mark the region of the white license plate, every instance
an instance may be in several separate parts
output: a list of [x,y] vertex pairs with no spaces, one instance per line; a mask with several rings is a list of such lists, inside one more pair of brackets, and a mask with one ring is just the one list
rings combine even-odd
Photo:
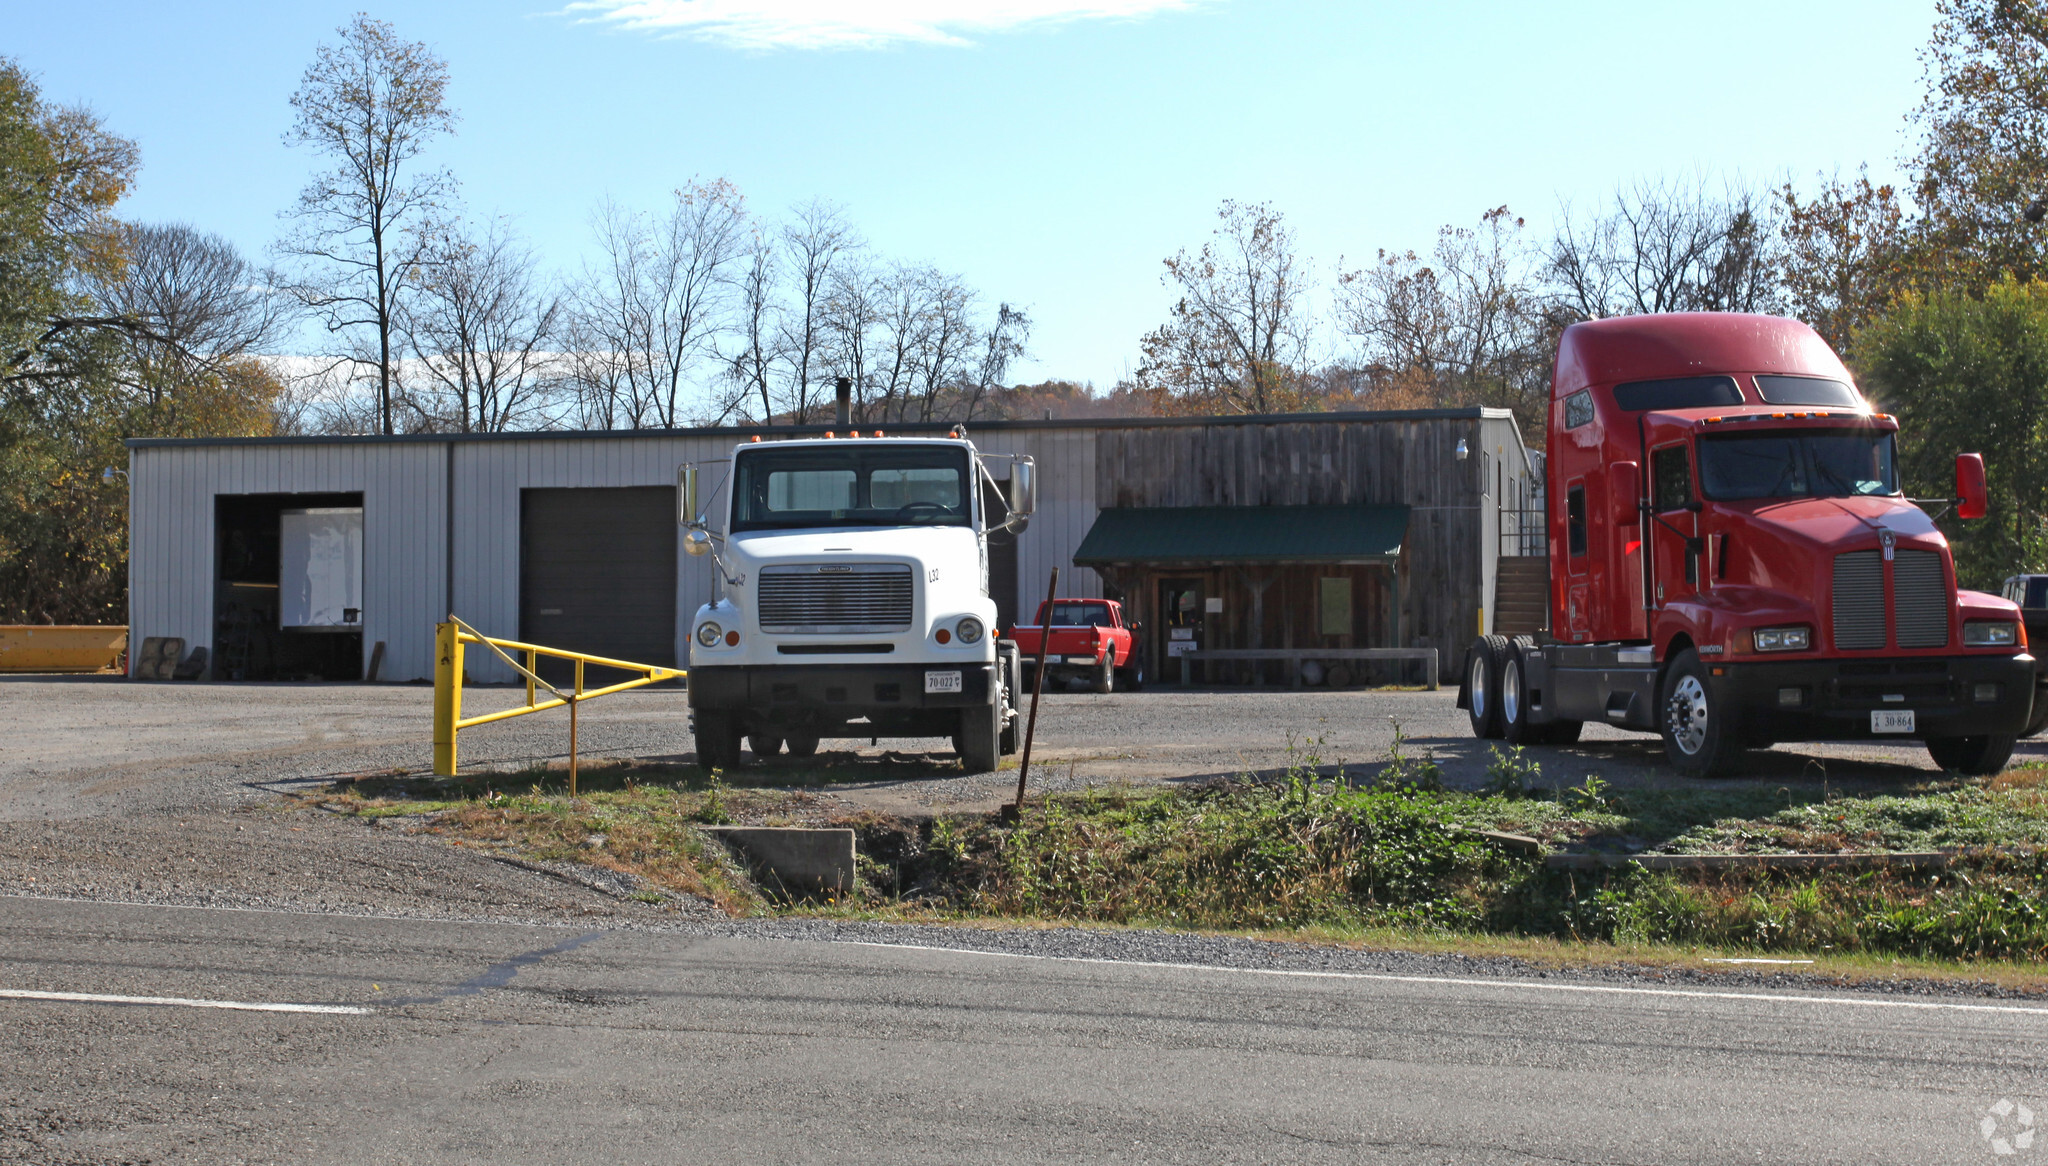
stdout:
[[1876,733],[1911,733],[1916,731],[1915,710],[1906,710],[1872,710],[1871,715],[1871,732]]
[[1068,656],[1064,658],[1064,662],[1068,664],[1092,664],[1096,663],[1096,658],[1092,656]]
[[924,692],[929,693],[957,693],[962,691],[963,681],[963,671],[927,671],[924,675]]

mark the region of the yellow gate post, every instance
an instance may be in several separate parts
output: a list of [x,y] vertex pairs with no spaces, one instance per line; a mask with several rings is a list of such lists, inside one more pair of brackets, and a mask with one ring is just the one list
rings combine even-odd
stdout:
[[457,624],[452,621],[437,624],[433,727],[433,763],[436,776],[455,776],[457,771],[457,729],[460,718],[464,651]]

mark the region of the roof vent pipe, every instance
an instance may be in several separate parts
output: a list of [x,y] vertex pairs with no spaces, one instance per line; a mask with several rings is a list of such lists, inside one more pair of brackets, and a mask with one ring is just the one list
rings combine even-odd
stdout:
[[836,424],[843,427],[851,425],[850,408],[851,378],[846,376],[838,376],[835,381],[836,399]]

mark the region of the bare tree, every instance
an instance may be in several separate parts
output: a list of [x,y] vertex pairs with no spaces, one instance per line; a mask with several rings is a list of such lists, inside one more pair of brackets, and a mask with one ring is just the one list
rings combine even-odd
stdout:
[[612,412],[632,427],[678,427],[692,416],[687,392],[699,361],[716,356],[715,340],[734,292],[732,266],[743,257],[751,235],[742,196],[730,183],[720,180],[678,189],[667,213],[657,219],[607,203],[600,208],[594,224],[603,258],[601,267],[586,274],[578,294],[579,331],[610,364],[595,381],[618,395]]
[[1704,182],[1646,181],[1616,192],[1609,209],[1585,219],[1565,209],[1547,256],[1547,275],[1561,304],[1582,317],[1681,311],[1770,311],[1779,307],[1776,207],[1767,199],[1736,183],[1717,197]]
[[269,287],[269,276],[249,263],[227,239],[181,224],[122,224],[118,229],[127,263],[118,271],[95,279],[90,290],[102,313],[132,320],[136,326],[123,334],[129,349],[128,372],[149,407],[157,407],[184,382],[218,372],[227,364],[258,353],[282,334],[287,322],[287,303]]
[[780,346],[787,356],[785,406],[793,421],[801,424],[811,418],[813,379],[822,377],[829,359],[824,349],[827,337],[826,304],[831,291],[834,266],[846,255],[863,247],[839,206],[818,199],[798,206],[781,232],[781,242],[789,279],[790,303],[781,319]]
[[854,419],[862,424],[868,422],[871,400],[876,390],[874,371],[870,366],[870,348],[883,321],[885,284],[864,262],[844,262],[831,275],[830,290],[823,305],[822,322],[824,355],[832,376],[848,376],[852,386]]
[[[1548,356],[1555,339],[1546,297],[1535,280],[1540,259],[1523,239],[1524,221],[1502,206],[1482,214],[1478,228],[1443,227],[1428,262],[1413,253],[1379,252],[1376,265],[1339,276],[1336,308],[1340,328],[1364,341],[1363,369],[1381,405],[1412,406],[1487,404],[1516,408],[1527,423],[1538,419],[1548,392]],[[1330,391],[1347,393],[1331,382]]]
[[995,319],[980,334],[980,349],[969,382],[963,386],[959,408],[960,420],[972,421],[990,393],[1001,389],[1014,363],[1028,354],[1028,344],[1032,325],[1029,316],[1021,309],[1006,302],[998,305]]
[[332,168],[314,175],[287,216],[292,225],[277,251],[302,267],[289,290],[333,332],[368,336],[346,359],[369,364],[365,350],[373,350],[381,431],[393,433],[394,344],[401,299],[424,255],[427,234],[417,229],[450,199],[456,182],[447,170],[418,170],[412,165],[435,137],[452,131],[457,117],[445,103],[448,67],[423,44],[401,40],[391,25],[360,13],[339,29],[339,44],[322,44],[291,100],[297,114],[285,144],[310,147],[333,160]]
[[1144,356],[1136,375],[1139,392],[1151,386],[1206,406],[1246,413],[1266,413],[1297,404],[1299,375],[1307,357],[1312,324],[1303,299],[1310,279],[1307,264],[1296,256],[1294,234],[1271,205],[1224,201],[1217,211],[1219,224],[1198,253],[1179,252],[1165,260],[1162,282],[1179,287],[1181,295],[1165,324],[1140,340]]
[[415,356],[416,378],[429,390],[409,395],[435,427],[449,426],[463,432],[502,432],[545,417],[549,393],[558,378],[558,361],[550,348],[562,336],[564,311],[561,295],[544,285],[531,251],[499,219],[476,234],[460,222],[440,225],[418,270],[419,291],[404,316],[405,334]]
[[758,402],[761,422],[772,421],[776,411],[772,397],[772,379],[781,357],[778,345],[780,307],[777,300],[775,247],[757,233],[748,249],[739,281],[735,347],[726,360],[726,376],[733,407],[746,412],[748,402]]

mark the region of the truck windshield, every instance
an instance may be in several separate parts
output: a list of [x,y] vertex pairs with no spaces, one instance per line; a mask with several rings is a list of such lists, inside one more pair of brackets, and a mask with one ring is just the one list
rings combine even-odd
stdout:
[[1716,500],[1889,495],[1897,492],[1892,435],[1886,432],[1856,430],[1755,433],[1704,438],[1699,443],[1700,483],[1704,497]]
[[737,456],[733,531],[871,526],[962,526],[970,524],[968,451],[958,446],[918,446],[847,442],[844,446],[748,449]]

